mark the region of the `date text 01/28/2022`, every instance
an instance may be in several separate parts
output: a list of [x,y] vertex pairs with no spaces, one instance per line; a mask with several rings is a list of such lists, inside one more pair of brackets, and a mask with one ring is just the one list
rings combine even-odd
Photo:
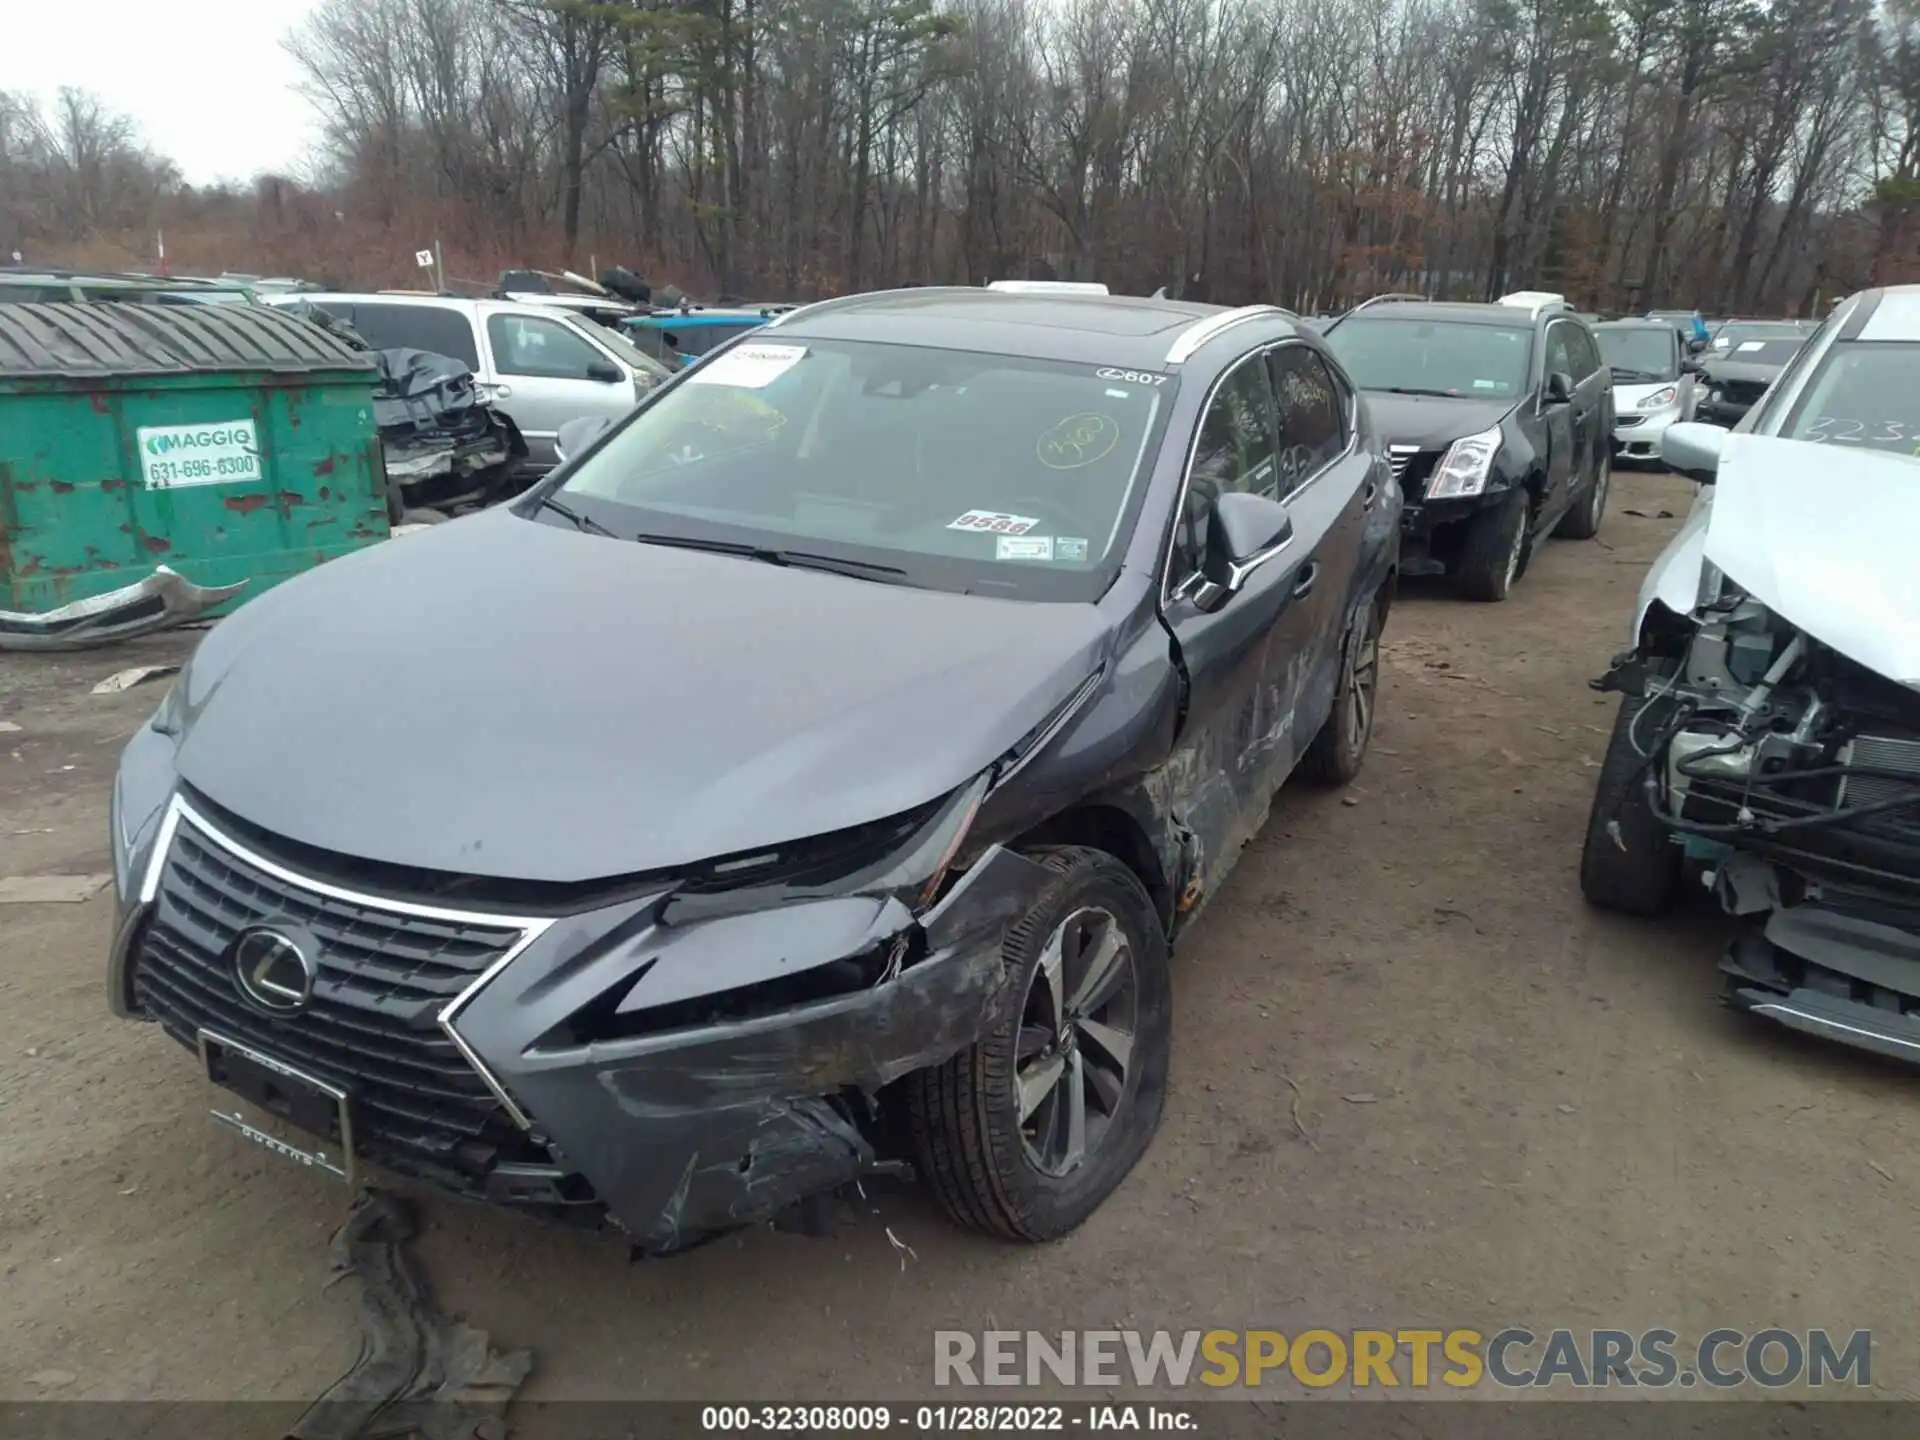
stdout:
[[910,1408],[884,1405],[728,1405],[702,1407],[701,1429],[710,1432],[784,1431],[838,1433],[900,1429],[922,1433],[1041,1432],[1128,1430],[1191,1432],[1198,1429],[1197,1416],[1187,1407],[1125,1404],[921,1405]]

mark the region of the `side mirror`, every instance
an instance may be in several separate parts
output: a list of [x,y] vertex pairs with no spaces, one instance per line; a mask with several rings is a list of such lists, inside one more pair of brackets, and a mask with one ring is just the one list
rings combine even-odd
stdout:
[[616,383],[624,378],[622,371],[612,363],[605,361],[594,361],[587,366],[586,373],[588,379],[603,383]]
[[1281,552],[1293,537],[1293,525],[1286,507],[1276,499],[1244,492],[1228,492],[1218,496],[1211,511],[1198,585],[1191,595],[1198,609],[1215,612],[1244,587],[1249,576],[1261,565]]
[[1672,424],[1662,435],[1662,458],[1669,469],[1703,484],[1715,484],[1718,465],[1729,433],[1725,428],[1703,422],[1691,421]]
[[1704,369],[1704,363],[1690,355],[1680,360],[1680,373],[1684,375],[1696,375],[1702,373]]
[[1564,372],[1550,372],[1546,378],[1545,399],[1548,403],[1565,403],[1571,401],[1574,391],[1574,383],[1572,377]]
[[1710,346],[1708,340],[1695,336],[1687,341],[1688,350],[1692,353],[1697,354],[1705,350]]
[[561,462],[586,450],[613,424],[609,418],[601,416],[585,416],[572,419],[563,423],[558,427],[555,437],[556,459]]

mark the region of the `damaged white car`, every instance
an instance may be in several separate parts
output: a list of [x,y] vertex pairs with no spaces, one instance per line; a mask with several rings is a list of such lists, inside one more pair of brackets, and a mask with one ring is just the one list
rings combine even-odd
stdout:
[[1624,696],[1600,776],[1582,858],[1581,887],[1594,904],[1639,915],[1664,912],[1686,885],[1699,884],[1743,924],[1721,961],[1728,1003],[1795,1028],[1907,1060],[1920,1060],[1920,563],[1920,286],[1864,292],[1843,303],[1735,432],[1695,423],[1673,425],[1663,441],[1667,464],[1702,483],[1694,510],[1642,585],[1631,648],[1595,686]]

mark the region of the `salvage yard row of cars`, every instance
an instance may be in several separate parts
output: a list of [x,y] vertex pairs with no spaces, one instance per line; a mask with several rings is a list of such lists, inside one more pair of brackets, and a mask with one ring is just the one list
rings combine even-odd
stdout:
[[[214,627],[123,755],[111,802],[118,915],[108,968],[115,1012],[158,1023],[242,1102],[221,1122],[346,1179],[367,1167],[545,1218],[618,1226],[643,1253],[670,1254],[880,1171],[912,1171],[960,1224],[1035,1242],[1076,1226],[1124,1180],[1158,1126],[1173,1045],[1169,953],[1215,894],[1289,777],[1338,786],[1360,771],[1374,729],[1382,637],[1402,575],[1445,572],[1469,597],[1504,599],[1550,535],[1591,537],[1603,522],[1623,404],[1661,433],[1662,454],[1703,482],[1700,506],[1647,584],[1632,643],[1601,684],[1625,692],[1580,875],[1596,903],[1651,913],[1690,890],[1766,920],[1732,951],[1737,1003],[1798,1023],[1920,1048],[1920,831],[1920,605],[1892,518],[1912,515],[1907,371],[1920,357],[1920,295],[1889,291],[1843,304],[1738,436],[1689,420],[1691,352],[1669,325],[1591,326],[1556,296],[1523,292],[1484,306],[1388,298],[1318,330],[1287,312],[1033,286],[911,289],[770,310],[614,415],[554,427],[555,469],[502,504],[278,583]],[[433,725],[441,743],[402,753],[337,718],[377,707],[386,731]],[[482,385],[495,310],[461,302]]]

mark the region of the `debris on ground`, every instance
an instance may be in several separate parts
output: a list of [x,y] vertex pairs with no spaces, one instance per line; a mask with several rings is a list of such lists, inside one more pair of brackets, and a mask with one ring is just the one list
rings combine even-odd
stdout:
[[41,613],[0,611],[0,650],[39,651],[77,650],[162,630],[192,620],[237,594],[250,582],[210,587],[197,586],[166,565],[158,565],[152,574],[133,584]]
[[1378,1096],[1370,1092],[1358,1092],[1347,1094],[1342,1097],[1346,1102],[1353,1104],[1373,1104],[1378,1103]]
[[1628,508],[1620,513],[1637,518],[1658,519],[1671,519],[1676,517],[1673,511],[1662,509],[1655,512],[1649,512]]
[[181,667],[177,664],[152,664],[127,668],[115,672],[93,686],[91,693],[97,695],[116,693],[132,688],[150,679],[176,674]]
[[0,904],[77,903],[87,901],[113,880],[112,874],[86,874],[78,875],[55,874],[49,875],[0,877]]
[[532,1350],[495,1351],[486,1333],[446,1316],[436,1308],[405,1248],[416,1232],[410,1206],[382,1190],[363,1190],[331,1244],[331,1266],[337,1278],[354,1275],[361,1283],[361,1352],[352,1367],[316,1400],[289,1431],[286,1440],[392,1440],[416,1436],[423,1440],[499,1440],[507,1434],[505,1410],[534,1366]]
[[17,733],[21,731],[23,727],[16,723],[11,721],[0,721],[0,733]]

